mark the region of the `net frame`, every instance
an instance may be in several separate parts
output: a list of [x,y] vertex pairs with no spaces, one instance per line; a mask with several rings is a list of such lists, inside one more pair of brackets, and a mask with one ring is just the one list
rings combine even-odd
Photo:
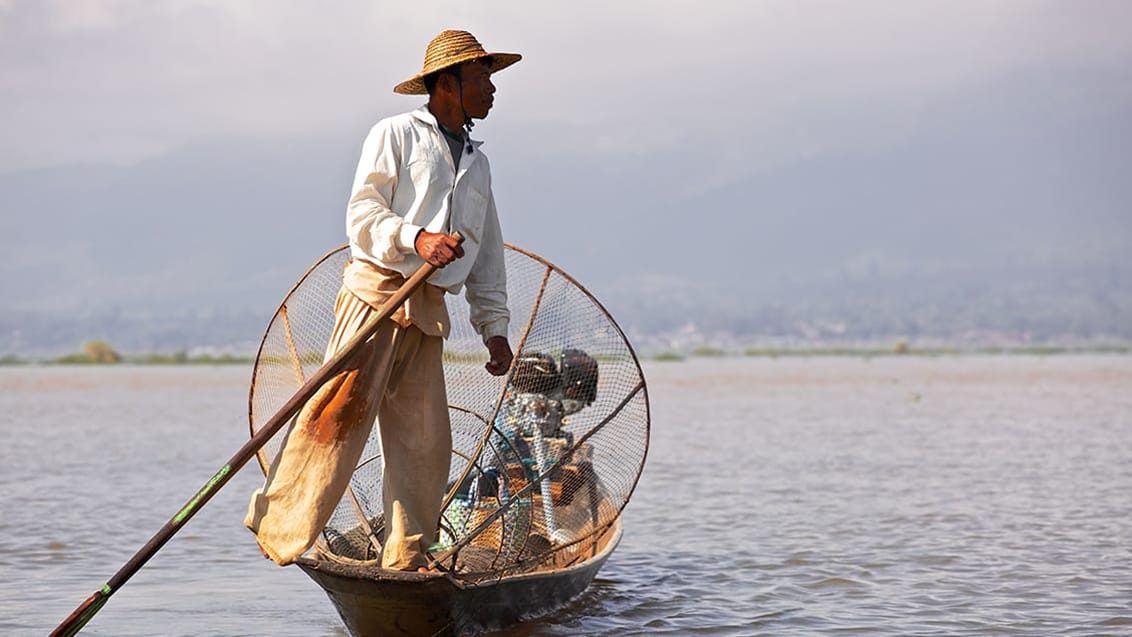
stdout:
[[[606,338],[603,351],[608,359],[617,354],[622,378],[634,380],[615,404],[605,405],[602,417],[572,434],[550,462],[537,461],[523,484],[500,499],[494,509],[478,517],[472,529],[457,536],[447,515],[469,478],[485,475],[485,454],[499,466],[510,466],[519,454],[501,427],[501,418],[514,394],[516,364],[492,386],[481,367],[477,381],[495,394],[488,410],[475,410],[452,402],[452,384],[463,382],[461,375],[450,371],[462,366],[459,357],[468,355],[468,345],[452,348],[453,340],[470,338],[460,321],[467,316],[467,304],[460,301],[448,306],[454,333],[444,345],[454,443],[449,486],[442,505],[441,534],[447,529],[451,541],[434,564],[466,581],[478,581],[539,568],[545,565],[564,566],[597,553],[599,541],[618,521],[638,483],[647,455],[651,422],[647,387],[638,357],[619,326],[603,305],[577,280],[537,254],[506,243],[510,295],[513,263],[540,270],[538,288],[517,339],[513,339],[517,359],[530,345],[545,346],[548,339],[538,323],[547,297],[553,316],[555,299],[572,295],[574,303],[588,306],[588,318]],[[333,326],[333,305],[349,255],[348,246],[339,246],[314,263],[287,293],[266,329],[257,354],[249,396],[249,424],[252,434],[272,405],[281,402],[320,366],[325,340]],[[353,479],[318,545],[322,552],[347,563],[370,563],[381,548],[380,457],[367,446]],[[575,491],[585,486],[592,519],[585,531],[562,538],[551,538],[550,545],[534,551],[528,547],[533,534],[515,538],[537,527],[552,536],[560,497],[565,500],[566,481],[557,495],[547,485],[570,463],[576,464]],[[611,472],[607,461],[604,470],[616,474],[614,493],[595,496],[595,488],[605,488],[595,471],[593,442],[600,442],[606,427],[621,418],[637,429],[624,457],[631,462],[625,473]],[[460,565],[460,554],[494,528],[500,539],[490,559]],[[287,427],[256,455],[265,474],[291,427]],[[334,546],[348,523],[355,549],[360,538],[367,549],[354,555],[338,554]],[[457,434],[475,442],[471,449],[456,449]],[[285,350],[287,363],[276,360]],[[609,372],[594,380],[598,387]],[[559,434],[563,428],[566,418],[559,418]],[[598,368],[612,364],[607,360],[597,363]],[[541,498],[542,512],[534,505]],[[454,348],[455,362],[448,357]],[[591,550],[580,550],[588,542]]]

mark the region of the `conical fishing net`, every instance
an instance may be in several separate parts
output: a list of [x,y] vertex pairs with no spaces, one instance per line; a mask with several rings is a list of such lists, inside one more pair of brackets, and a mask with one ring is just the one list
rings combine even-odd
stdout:
[[[506,257],[511,325],[509,338],[517,356],[508,374],[497,378],[485,372],[486,349],[468,321],[468,304],[461,298],[446,296],[452,328],[445,345],[445,372],[453,439],[448,488],[439,525],[439,541],[431,548],[439,567],[455,577],[474,580],[576,563],[596,553],[630,498],[644,465],[649,439],[649,412],[646,386],[639,362],[621,330],[602,306],[577,281],[537,255],[507,245]],[[250,398],[251,429],[254,434],[319,368],[334,325],[334,304],[349,251],[345,246],[325,256],[306,273],[287,296],[266,331],[255,365]],[[348,563],[378,563],[384,532],[382,509],[382,461],[376,426],[346,493],[323,532],[318,548],[323,558]],[[258,458],[265,472],[286,438],[284,428],[261,451]]]

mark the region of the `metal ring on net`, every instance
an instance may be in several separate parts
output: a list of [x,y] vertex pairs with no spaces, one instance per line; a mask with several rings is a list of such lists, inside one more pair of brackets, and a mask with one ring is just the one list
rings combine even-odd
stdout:
[[[538,255],[507,244],[506,261],[511,322],[509,337],[517,356],[505,376],[490,376],[482,367],[488,356],[480,336],[470,326],[467,302],[446,295],[452,328],[444,350],[445,377],[453,431],[453,450],[438,542],[433,548],[437,564],[455,577],[474,580],[570,564],[598,552],[599,541],[613,530],[638,481],[647,455],[650,423],[647,389],[640,363],[627,338],[604,307],[578,281]],[[334,324],[334,304],[350,252],[344,245],[319,259],[291,289],[268,326],[255,363],[249,401],[250,428],[253,434],[319,367]],[[382,487],[380,448],[375,427],[347,491],[326,527],[319,548],[325,557],[351,563],[373,563],[380,548]],[[287,437],[283,430],[262,449],[258,458],[265,472]]]

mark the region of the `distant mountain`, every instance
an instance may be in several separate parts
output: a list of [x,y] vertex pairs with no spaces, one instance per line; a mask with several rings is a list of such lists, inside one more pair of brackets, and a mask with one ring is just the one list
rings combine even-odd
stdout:
[[[1132,69],[1097,69],[1079,73],[1035,73],[931,100],[900,133],[775,164],[718,161],[711,146],[676,147],[643,156],[602,153],[528,151],[526,145],[488,144],[506,237],[557,262],[603,299],[621,323],[643,333],[676,330],[689,324],[730,333],[810,335],[810,324],[830,325],[827,336],[929,333],[954,339],[987,329],[1026,334],[1132,337],[1132,274]],[[0,176],[0,282],[0,352],[73,348],[84,338],[118,330],[144,348],[171,342],[173,347],[255,341],[280,298],[314,259],[343,242],[343,211],[362,130],[334,137],[273,142],[215,139],[133,166],[70,166]],[[735,146],[757,159],[760,143],[737,132]],[[138,325],[167,325],[176,335]],[[530,130],[517,136],[551,141]]]
[[[0,177],[5,211],[3,222],[3,276],[7,290],[2,306],[31,310],[69,311],[118,307],[149,312],[163,309],[171,312],[247,310],[276,302],[288,281],[301,273],[314,256],[341,242],[343,222],[338,212],[347,195],[349,175],[344,150],[326,143],[260,144],[243,141],[214,141],[136,166],[120,167],[75,166]],[[332,171],[323,167],[336,162],[342,170]]]

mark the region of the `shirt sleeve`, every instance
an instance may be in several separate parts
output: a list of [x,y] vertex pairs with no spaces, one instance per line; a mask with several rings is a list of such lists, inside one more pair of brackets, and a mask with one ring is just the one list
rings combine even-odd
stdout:
[[485,343],[493,336],[507,336],[510,316],[508,305],[506,271],[502,236],[494,199],[491,194],[484,222],[483,235],[478,255],[466,280],[466,298],[470,307],[470,322]]
[[392,125],[387,122],[380,122],[372,128],[364,143],[356,171],[346,215],[347,234],[352,248],[363,256],[379,262],[392,263],[404,260],[404,256],[414,252],[414,241],[420,227],[407,222],[390,207],[397,184],[401,146]]

